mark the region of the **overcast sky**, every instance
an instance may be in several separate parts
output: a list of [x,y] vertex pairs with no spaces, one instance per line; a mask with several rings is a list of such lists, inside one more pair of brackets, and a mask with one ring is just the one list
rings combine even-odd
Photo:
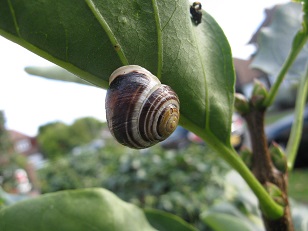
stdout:
[[[32,136],[36,135],[38,127],[49,122],[58,120],[69,124],[79,117],[92,116],[103,121],[105,120],[104,99],[106,91],[98,88],[49,80],[28,75],[24,71],[24,67],[29,66],[42,66],[51,65],[50,63],[0,36],[0,110],[5,111],[6,123],[7,128],[16,130]],[[264,8],[270,8],[276,4],[290,2],[285,0],[260,0],[256,1],[238,0],[202,0],[203,9],[210,13],[216,20],[225,32],[231,46],[234,57],[247,59],[254,50],[254,47],[246,45],[252,35],[264,19]]]

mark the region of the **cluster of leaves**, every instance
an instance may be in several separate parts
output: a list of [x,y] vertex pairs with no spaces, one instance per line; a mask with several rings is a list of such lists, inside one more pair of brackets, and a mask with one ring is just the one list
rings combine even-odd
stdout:
[[121,152],[123,148],[110,141],[105,147],[97,151],[83,151],[77,155],[71,154],[63,156],[54,160],[49,160],[44,168],[40,169],[38,173],[40,180],[41,189],[42,193],[48,193],[62,190],[92,187],[101,187],[103,183],[111,174],[117,170],[118,162]]
[[121,147],[108,141],[108,145],[97,152],[92,152],[82,153],[78,155],[72,155],[53,161],[46,167],[40,170],[39,174],[41,181],[42,191],[46,193],[60,190],[93,187],[103,187],[112,191],[123,200],[130,202],[144,208],[157,208],[175,214],[192,223],[198,226],[202,226],[199,216],[202,211],[216,202],[223,199],[225,183],[224,177],[229,168],[215,155],[203,155],[206,147],[202,146],[192,145],[186,150],[176,152],[170,150],[166,151],[159,147],[154,147],[142,152]]
[[[113,192],[122,199],[145,209],[154,208],[175,214],[202,230],[228,230],[231,226],[235,230],[241,230],[245,228],[249,230],[264,230],[262,221],[258,207],[258,202],[243,180],[223,162],[215,154],[203,155],[207,147],[195,145],[191,145],[185,150],[178,151],[164,150],[158,146],[142,151],[133,150],[118,145],[111,139],[106,142],[106,146],[97,151],[83,152],[77,155],[69,155],[49,162],[47,166],[39,171],[39,175],[43,193],[82,188],[103,187]],[[306,218],[307,208],[296,205],[292,210],[296,212],[293,216],[295,224],[299,230],[304,230],[308,223]]]
[[[217,200],[222,200],[224,191],[224,182],[223,177],[228,169],[226,165],[215,155],[204,155],[205,147],[196,146],[192,145],[186,151],[176,152],[166,152],[159,149],[154,149],[150,152],[145,153],[141,155],[133,152],[121,157],[120,162],[119,170],[108,179],[106,183],[106,187],[117,194],[121,198],[136,204],[140,207],[153,207],[179,215],[184,219],[194,224],[198,223],[200,213]],[[202,206],[199,202],[202,201]]]
[[60,156],[62,156],[68,153],[75,147],[79,145],[86,144],[94,139],[99,137],[103,127],[106,126],[102,122],[94,118],[90,117],[84,117],[86,118],[77,119],[72,125],[68,125],[61,122],[54,122],[44,125],[39,128],[38,140],[42,153],[49,159],[54,159]]

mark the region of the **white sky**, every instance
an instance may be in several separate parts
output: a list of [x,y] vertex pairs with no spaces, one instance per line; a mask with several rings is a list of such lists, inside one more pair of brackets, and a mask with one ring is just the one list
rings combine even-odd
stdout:
[[[0,36],[0,110],[4,110],[6,119],[6,126],[7,128],[16,130],[32,136],[36,135],[39,126],[55,120],[59,120],[67,123],[71,123],[78,118],[88,116],[92,116],[100,120],[105,121],[105,116],[104,103],[106,91],[94,87],[84,86],[72,83],[67,83],[49,80],[28,75],[23,69],[27,66],[43,66],[50,65],[50,63],[9,41]],[[246,45],[249,40],[264,18],[264,8],[270,8],[276,4],[290,2],[286,0],[260,0],[254,1],[250,0],[202,0],[203,9],[210,13],[216,20],[224,31],[230,43],[234,57],[247,59],[254,50],[254,47]]]

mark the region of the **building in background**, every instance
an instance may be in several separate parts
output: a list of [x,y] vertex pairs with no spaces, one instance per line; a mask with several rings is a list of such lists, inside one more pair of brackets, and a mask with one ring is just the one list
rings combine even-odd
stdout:
[[38,143],[37,142],[36,137],[32,137],[17,131],[13,130],[7,130],[8,135],[11,145],[11,149],[10,153],[16,153],[25,157],[27,161],[26,165],[22,168],[16,169],[12,177],[13,177],[16,185],[15,193],[19,194],[36,195],[39,191],[39,185],[36,174],[35,170],[41,168],[44,163],[43,155],[39,151]]

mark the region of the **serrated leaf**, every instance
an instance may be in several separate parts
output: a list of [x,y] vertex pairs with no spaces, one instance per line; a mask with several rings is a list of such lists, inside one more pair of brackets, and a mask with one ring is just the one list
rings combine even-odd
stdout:
[[192,22],[189,10],[190,4],[187,0],[173,0],[152,1],[137,0],[133,1],[91,0],[80,1],[58,0],[54,1],[42,0],[14,0],[8,1],[0,0],[0,34],[66,69],[76,75],[100,87],[107,88],[109,75],[119,66],[130,64],[136,64],[144,67],[160,78],[162,82],[172,87],[179,96],[181,104],[181,124],[199,134],[204,133],[203,137],[216,137],[220,143],[231,148],[230,140],[231,118],[233,109],[234,73],[230,48],[224,33],[212,17],[203,11],[202,22],[197,26]]
[[96,231],[103,230],[126,231],[151,231],[155,230],[148,223],[143,212],[138,208],[121,200],[112,193],[103,189],[84,189],[80,190],[63,191],[49,194],[33,199],[26,200],[0,210],[0,231],[53,231],[57,230],[62,231]]
[[148,220],[153,227],[160,231],[169,231],[173,230],[180,231],[197,231],[197,229],[192,226],[182,219],[181,218],[169,213],[158,210],[150,209],[145,209],[145,214]]
[[[277,76],[290,51],[295,34],[302,28],[302,4],[292,2],[281,5],[277,5],[273,13],[271,24],[267,27],[262,28],[257,38],[258,50],[251,64],[252,67],[260,69],[272,76]],[[291,79],[299,79],[303,74],[307,63],[308,53],[308,46],[306,45],[298,56],[296,60],[288,72],[286,78]]]

